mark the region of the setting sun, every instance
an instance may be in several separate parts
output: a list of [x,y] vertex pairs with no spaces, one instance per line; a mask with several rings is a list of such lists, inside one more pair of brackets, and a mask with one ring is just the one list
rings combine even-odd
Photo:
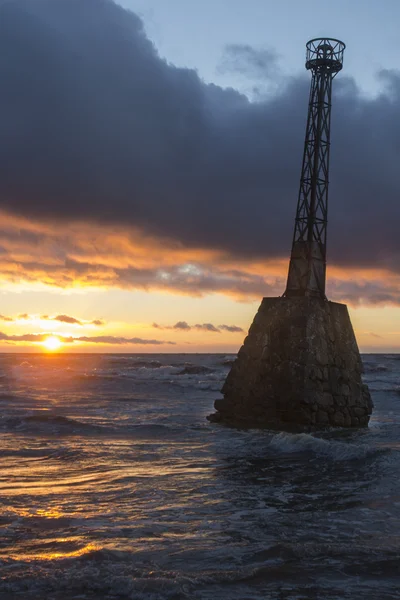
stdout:
[[53,352],[59,350],[62,345],[62,343],[58,337],[54,336],[49,336],[43,343],[43,344],[47,350]]

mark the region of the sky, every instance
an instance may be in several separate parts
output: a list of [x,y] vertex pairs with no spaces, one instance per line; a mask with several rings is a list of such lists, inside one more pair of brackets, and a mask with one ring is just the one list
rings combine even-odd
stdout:
[[284,291],[297,199],[310,79],[304,68],[306,40],[326,34],[346,42],[344,68],[334,82],[328,240],[328,298],[348,304],[361,351],[400,352],[400,248],[398,225],[400,218],[400,52],[396,27],[400,17],[400,4],[393,0],[337,0],[333,11],[331,1],[263,0],[120,0],[0,0],[0,274],[0,351],[157,352],[237,352],[263,296],[280,296]]

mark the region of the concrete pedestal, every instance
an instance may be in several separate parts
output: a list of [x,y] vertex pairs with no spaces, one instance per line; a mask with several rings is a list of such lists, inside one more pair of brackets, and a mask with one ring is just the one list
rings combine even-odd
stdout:
[[318,427],[332,426],[351,427],[367,426],[373,406],[368,387],[361,381],[362,365],[356,340],[346,306],[316,298],[283,298],[264,298],[243,345],[222,389],[225,398],[215,401],[216,413],[209,416],[208,420],[246,427],[278,427],[288,425],[296,425]]

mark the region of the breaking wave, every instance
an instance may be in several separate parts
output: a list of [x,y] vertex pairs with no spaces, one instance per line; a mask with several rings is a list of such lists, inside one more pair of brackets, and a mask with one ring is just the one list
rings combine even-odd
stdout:
[[365,373],[372,373],[387,372],[391,370],[391,368],[387,365],[370,363],[366,362],[364,364],[364,369]]
[[205,374],[214,373],[215,369],[208,367],[204,366],[188,365],[183,370],[178,373],[178,375],[190,375]]
[[298,434],[292,434],[284,432],[274,435],[270,443],[270,447],[282,453],[293,453],[310,452],[318,456],[324,456],[336,461],[359,460],[381,451],[369,446],[350,442],[343,442],[335,440],[326,440],[315,436],[311,434],[302,433]]

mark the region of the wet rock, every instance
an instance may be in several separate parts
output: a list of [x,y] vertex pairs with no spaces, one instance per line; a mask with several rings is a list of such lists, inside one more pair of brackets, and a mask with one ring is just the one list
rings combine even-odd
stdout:
[[221,398],[223,399],[218,399],[214,401],[214,406],[217,411],[224,412],[230,412],[231,410],[231,402],[226,398]]
[[349,396],[350,394],[350,388],[347,384],[343,384],[341,390],[342,395],[345,396]]
[[367,411],[366,408],[356,407],[355,406],[352,410],[352,413],[357,417],[361,417],[365,416]]
[[348,415],[347,414],[344,418],[344,427],[351,427],[351,417]]
[[319,405],[323,407],[327,407],[333,405],[334,403],[334,399],[332,395],[333,394],[327,393],[325,392],[319,399]]
[[229,373],[222,390],[224,398],[214,402],[218,417],[212,418],[228,424],[249,423],[262,427],[283,424],[322,426],[357,427],[367,425],[373,406],[368,388],[361,381],[362,365],[356,341],[346,306],[314,298],[264,298],[247,336]]
[[318,410],[316,418],[316,421],[318,424],[325,425],[329,424],[329,416],[327,412],[320,410]]
[[335,412],[332,416],[332,423],[336,426],[338,426],[343,427],[345,423],[345,418],[342,412]]

